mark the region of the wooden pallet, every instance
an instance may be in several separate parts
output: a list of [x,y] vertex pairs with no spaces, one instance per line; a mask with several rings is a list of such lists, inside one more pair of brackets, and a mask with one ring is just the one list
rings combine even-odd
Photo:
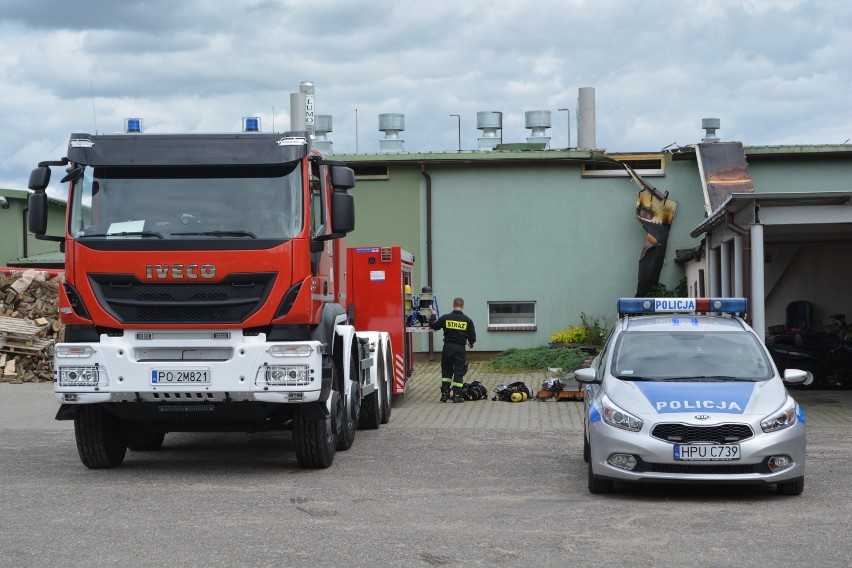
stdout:
[[0,316],[0,336],[7,342],[14,342],[20,344],[32,344],[37,334],[42,330],[44,326],[38,326],[18,318],[14,318],[5,316]]
[[5,341],[5,343],[0,343],[0,351],[6,353],[18,355],[39,355],[48,347],[53,344],[53,340],[40,338],[35,338],[27,343],[19,343],[9,340]]
[[558,401],[568,400],[569,401],[582,401],[584,398],[584,394],[582,390],[565,390],[554,392],[547,390],[542,390],[538,392],[537,399],[545,399],[554,398]]

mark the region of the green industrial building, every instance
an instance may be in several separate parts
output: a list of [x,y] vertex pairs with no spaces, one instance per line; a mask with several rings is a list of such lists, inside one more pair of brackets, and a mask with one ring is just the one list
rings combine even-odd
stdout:
[[[506,144],[486,150],[427,153],[392,152],[375,154],[332,155],[356,169],[356,230],[348,237],[347,246],[399,245],[416,255],[415,284],[434,288],[442,312],[450,309],[453,297],[462,296],[478,330],[477,352],[546,344],[553,333],[580,323],[581,314],[608,322],[614,322],[616,299],[636,295],[640,260],[648,233],[637,217],[637,198],[642,188],[618,162],[628,164],[667,201],[677,202],[658,281],[669,290],[685,286],[687,295],[744,295],[750,297],[758,331],[784,322],[786,304],[802,299],[813,303],[815,323],[827,323],[828,314],[852,313],[852,299],[846,290],[852,274],[852,145],[752,147],[738,145],[752,185],[747,192],[731,194],[718,208],[708,202],[708,177],[695,144],[666,152],[606,155],[593,151],[545,149],[543,144]],[[0,266],[61,265],[57,242],[37,241],[25,229],[26,190],[0,190],[6,204],[0,212]],[[64,202],[52,199],[49,234],[63,234]],[[419,350],[426,350],[426,341],[420,338]]]
[[[647,233],[636,217],[639,187],[621,167],[602,167],[593,151],[521,149],[521,144],[504,150],[413,154],[334,155],[355,169],[358,183],[355,189],[358,221],[348,245],[400,244],[418,258],[416,280],[435,289],[442,310],[449,309],[453,296],[465,297],[466,310],[480,329],[477,350],[493,351],[546,344],[553,333],[579,323],[581,314],[613,322],[617,298],[636,295],[639,260]],[[812,203],[813,194],[824,194],[814,218],[764,243],[766,271],[775,280],[771,289],[765,288],[766,309],[760,327],[784,323],[784,309],[789,302],[806,299],[814,303],[815,323],[827,323],[828,314],[852,312],[852,298],[845,290],[852,273],[852,235],[844,230],[852,224],[852,145],[748,147],[742,149],[754,189],[747,194],[759,207],[761,194],[785,193],[787,208]],[[648,183],[677,203],[659,281],[670,291],[686,285],[688,295],[747,295],[733,283],[745,267],[734,264],[734,255],[718,251],[728,246],[713,239],[719,226],[709,233],[701,228],[721,212],[709,210],[700,164],[693,145],[665,153],[609,155],[632,166]]]

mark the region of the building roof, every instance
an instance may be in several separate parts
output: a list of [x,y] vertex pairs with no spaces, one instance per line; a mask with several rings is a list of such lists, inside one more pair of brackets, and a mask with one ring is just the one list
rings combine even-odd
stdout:
[[[25,190],[0,188],[0,196],[6,197],[10,199],[27,200],[31,191]],[[48,201],[49,204],[65,208],[67,206],[67,202],[63,199],[54,198],[49,196]]]
[[16,259],[8,263],[8,267],[19,268],[30,268],[34,267],[49,268],[64,268],[65,264],[65,257],[64,253],[57,251],[38,254]]
[[[852,202],[852,191],[833,191],[829,192],[801,192],[779,193],[738,193],[732,194],[702,223],[695,228],[689,235],[695,239],[726,223],[727,217],[729,213],[734,215],[749,208],[761,207],[766,208],[812,208],[830,206],[843,206],[848,207]],[[813,219],[802,220],[801,225],[808,225],[821,224]],[[826,216],[824,224],[837,223],[837,220]]]
[[[852,144],[836,144],[834,145],[777,145],[747,146],[743,147],[746,158],[751,160],[774,159],[786,159],[799,157],[804,158],[845,158],[852,157]],[[696,160],[695,144],[676,148],[671,151],[673,160]]]

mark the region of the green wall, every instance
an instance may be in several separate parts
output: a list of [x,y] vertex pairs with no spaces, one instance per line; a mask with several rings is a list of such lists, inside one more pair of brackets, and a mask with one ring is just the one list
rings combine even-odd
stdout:
[[346,247],[371,246],[399,246],[415,255],[415,268],[414,281],[419,282],[425,272],[425,267],[422,263],[420,243],[421,224],[419,191],[420,175],[416,169],[393,166],[389,168],[389,180],[357,180],[356,187],[349,191],[355,197],[356,229],[346,237]]
[[[474,319],[479,333],[476,351],[499,351],[512,347],[526,347],[546,344],[551,334],[579,323],[581,313],[614,322],[616,298],[635,294],[639,259],[646,233],[634,216],[638,187],[629,177],[583,178],[576,151],[512,151],[334,156],[352,164],[387,165],[388,180],[358,180],[355,190],[357,226],[347,245],[399,244],[417,256],[415,282],[426,285],[426,180],[419,170],[425,168],[432,180],[433,284],[442,311],[448,311],[453,297],[462,296],[466,301],[465,312]],[[777,148],[745,149],[757,192],[846,190],[851,157],[818,149],[794,147],[797,156],[779,155]],[[673,289],[684,275],[683,267],[674,262],[677,249],[694,249],[700,242],[689,234],[706,219],[702,186],[695,157],[664,155],[665,176],[647,178],[648,183],[678,202],[660,281]],[[487,331],[488,301],[536,301],[536,331]]]
[[[399,244],[417,255],[415,281],[426,285],[426,181],[419,168],[423,167],[432,179],[433,285],[442,312],[448,311],[455,295],[466,298],[466,312],[474,319],[478,330],[477,350],[493,351],[546,344],[551,334],[580,322],[580,314],[614,320],[616,298],[635,294],[639,259],[646,233],[634,216],[638,186],[628,178],[582,178],[579,162],[549,160],[546,152],[540,160],[518,153],[508,153],[505,160],[481,152],[460,160],[458,156],[441,154],[413,156],[348,156],[342,159],[348,163],[388,161],[389,180],[359,180],[355,189],[357,224],[347,246]],[[688,233],[703,220],[703,195],[694,162],[667,163],[666,176],[648,180],[679,203],[661,279],[668,287],[675,287],[682,275],[682,268],[674,263],[675,248],[693,248],[697,243]],[[536,301],[536,331],[487,331],[488,301]]]

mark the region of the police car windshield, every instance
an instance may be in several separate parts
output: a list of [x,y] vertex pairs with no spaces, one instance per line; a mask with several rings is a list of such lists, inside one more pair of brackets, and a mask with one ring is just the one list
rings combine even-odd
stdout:
[[622,380],[634,380],[681,381],[685,380],[708,381],[762,381],[771,378],[771,365],[756,336],[744,331],[708,332],[684,331],[626,331],[619,336],[613,355],[611,374]]

